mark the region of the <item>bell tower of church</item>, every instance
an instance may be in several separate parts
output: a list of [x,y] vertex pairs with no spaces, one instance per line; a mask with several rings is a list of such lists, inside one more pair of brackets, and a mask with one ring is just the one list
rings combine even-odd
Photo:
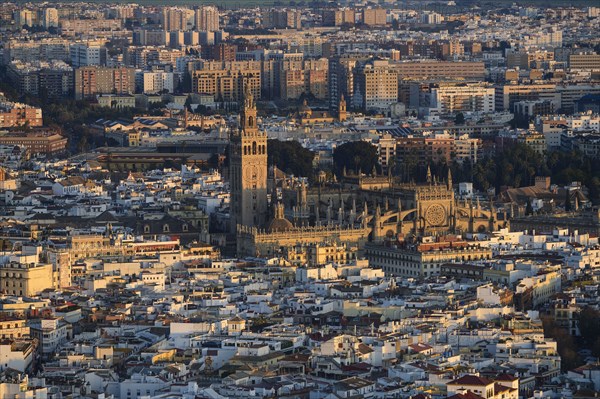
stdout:
[[266,133],[258,130],[256,117],[257,113],[254,99],[248,85],[246,86],[244,96],[243,106],[240,116],[240,126],[239,131],[233,133],[230,142],[230,188],[231,192],[230,211],[231,232],[236,233],[238,225],[261,227],[265,225],[268,216],[267,189],[267,138]]
[[343,94],[342,93],[338,106],[338,122],[342,122],[346,121],[347,117],[347,108],[346,101]]

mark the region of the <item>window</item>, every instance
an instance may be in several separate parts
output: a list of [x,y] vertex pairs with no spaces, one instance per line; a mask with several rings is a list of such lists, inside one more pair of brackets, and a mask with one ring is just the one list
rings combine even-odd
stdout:
[[166,233],[170,231],[169,226],[170,225],[167,224],[163,225],[163,233],[164,231]]

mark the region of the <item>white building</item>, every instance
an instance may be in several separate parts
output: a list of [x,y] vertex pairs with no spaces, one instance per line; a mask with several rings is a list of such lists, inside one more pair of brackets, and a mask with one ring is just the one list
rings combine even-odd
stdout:
[[4,340],[0,342],[0,371],[3,371],[8,368],[23,372],[28,368],[32,361],[34,352],[34,347],[30,341],[12,341]]
[[77,67],[98,65],[102,65],[106,64],[106,48],[102,46],[86,43],[78,43],[70,45],[70,51],[71,63],[73,67]]
[[487,113],[495,111],[495,88],[477,84],[463,84],[465,85],[447,86],[442,86],[431,89],[431,97],[430,101],[431,107],[437,109],[439,113],[444,114],[459,112],[483,112]]
[[160,71],[158,72],[144,72],[142,78],[142,87],[143,93],[147,93],[150,94],[155,93],[159,93],[166,90],[170,93],[174,91],[174,74],[171,72],[164,72]]
[[426,24],[439,24],[443,21],[442,15],[439,14],[434,12],[426,12],[421,15],[421,23]]
[[61,344],[67,341],[67,324],[64,320],[57,318],[51,318],[47,319],[43,319],[33,320],[30,325],[30,330],[32,338],[37,338],[40,343],[41,349],[42,356],[50,356],[57,351]]

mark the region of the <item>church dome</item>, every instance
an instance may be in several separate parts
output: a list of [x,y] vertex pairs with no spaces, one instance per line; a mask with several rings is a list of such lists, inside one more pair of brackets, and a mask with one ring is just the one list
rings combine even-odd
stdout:
[[293,229],[294,225],[288,220],[284,218],[276,218],[271,220],[267,227],[267,231],[270,232],[281,232]]
[[290,221],[285,218],[284,213],[284,208],[282,204],[278,202],[274,209],[274,217],[270,222],[267,227],[267,232],[281,232],[295,228],[294,226]]

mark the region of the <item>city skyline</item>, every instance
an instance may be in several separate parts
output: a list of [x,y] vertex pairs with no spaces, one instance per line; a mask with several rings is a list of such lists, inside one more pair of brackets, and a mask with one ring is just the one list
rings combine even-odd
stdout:
[[588,399],[600,394],[600,5],[587,1],[391,1],[387,0],[167,2],[159,0],[70,2],[3,2],[0,6],[0,399],[355,399]]

